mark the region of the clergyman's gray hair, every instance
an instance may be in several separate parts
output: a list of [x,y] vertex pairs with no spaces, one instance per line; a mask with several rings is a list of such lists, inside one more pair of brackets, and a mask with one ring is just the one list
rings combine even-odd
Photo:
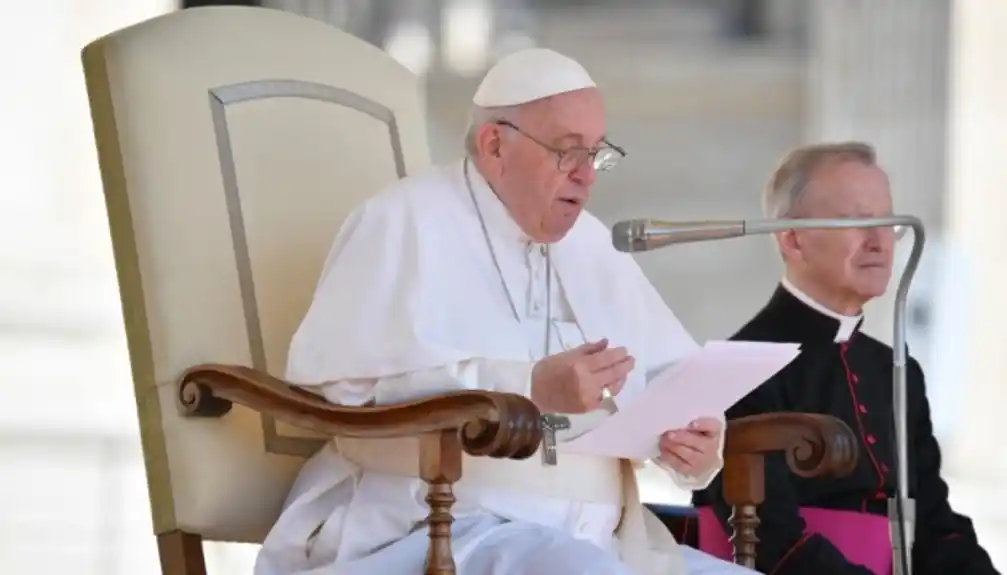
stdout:
[[844,161],[853,161],[872,166],[877,166],[877,156],[874,147],[864,142],[848,141],[850,142],[818,143],[797,147],[786,154],[773,172],[764,190],[763,199],[763,206],[765,217],[775,219],[793,216],[816,170],[827,164]]
[[520,106],[509,106],[485,108],[474,106],[471,111],[469,124],[464,137],[464,147],[466,154],[474,158],[478,153],[476,139],[479,128],[484,124],[504,121],[516,124],[520,113]]

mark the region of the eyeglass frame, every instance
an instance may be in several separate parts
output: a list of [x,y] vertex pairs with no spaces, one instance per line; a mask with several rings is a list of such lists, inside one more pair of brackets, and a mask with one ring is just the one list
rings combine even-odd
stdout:
[[[603,146],[592,149],[579,146],[563,149],[547,144],[526,132],[518,126],[508,120],[498,120],[493,124],[510,128],[519,134],[537,144],[545,150],[557,156],[557,170],[566,173],[571,173],[581,167],[590,160],[592,164],[597,163],[597,155],[604,150],[611,150],[619,155],[614,159],[614,164],[628,156],[625,149],[613,143],[606,138],[602,138]],[[585,159],[568,169],[563,169],[563,162],[573,152],[586,152]],[[615,165],[603,169],[594,165],[595,171],[610,171]]]

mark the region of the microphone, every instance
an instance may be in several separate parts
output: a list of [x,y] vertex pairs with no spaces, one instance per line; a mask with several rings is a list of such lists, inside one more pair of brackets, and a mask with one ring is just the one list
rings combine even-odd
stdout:
[[750,235],[768,234],[791,229],[834,229],[896,227],[896,239],[901,238],[909,228],[914,228],[914,237],[922,238],[922,223],[913,216],[889,216],[876,218],[834,219],[725,220],[691,221],[678,222],[650,219],[634,219],[617,222],[612,228],[612,244],[619,251],[628,253],[653,250],[675,244],[727,239]]
[[630,253],[654,250],[676,244],[727,239],[750,235],[759,235],[797,229],[812,229],[835,230],[839,229],[895,227],[897,240],[909,227],[914,231],[912,250],[896,291],[893,333],[893,411],[895,423],[897,476],[896,496],[888,501],[889,520],[893,545],[895,575],[910,575],[915,519],[915,504],[908,491],[908,458],[907,391],[906,304],[910,284],[920,261],[925,240],[925,232],[921,219],[908,215],[894,215],[885,217],[868,218],[818,219],[805,218],[754,220],[689,221],[679,222],[650,219],[634,219],[617,222],[612,228],[612,244],[617,251]]
[[674,222],[646,219],[636,219],[616,223],[612,229],[612,237],[613,245],[618,251],[625,252],[647,251],[664,247],[672,244],[727,239],[746,235],[745,221],[718,221]]

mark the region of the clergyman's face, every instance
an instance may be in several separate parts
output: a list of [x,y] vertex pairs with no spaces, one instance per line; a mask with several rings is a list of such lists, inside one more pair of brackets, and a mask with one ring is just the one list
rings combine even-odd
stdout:
[[560,169],[558,152],[575,148],[592,150],[603,144],[606,128],[604,102],[598,89],[590,88],[561,94],[527,106],[513,126],[500,126],[501,130],[512,130],[501,140],[497,192],[520,227],[535,241],[549,243],[561,240],[573,226],[589,198],[590,190],[596,179],[596,172],[591,160],[569,169]]
[[[889,227],[877,228],[854,228],[839,230],[801,230],[793,232],[792,244],[794,249],[789,264],[798,266],[800,273],[823,289],[842,299],[855,301],[861,305],[885,292],[891,278],[895,240],[895,231]],[[853,160],[848,160],[825,165],[816,170],[797,208],[798,217],[821,218],[859,218],[891,216],[893,207],[888,178],[882,169]]]

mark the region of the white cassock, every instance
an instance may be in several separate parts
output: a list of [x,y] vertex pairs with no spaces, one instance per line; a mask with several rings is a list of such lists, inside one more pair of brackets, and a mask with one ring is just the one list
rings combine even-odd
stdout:
[[[529,394],[531,369],[538,358],[606,337],[612,346],[625,345],[638,365],[610,409],[638,397],[650,377],[697,346],[630,256],[613,250],[608,229],[586,212],[562,241],[547,247],[530,242],[477,171],[460,162],[403,180],[363,204],[345,223],[327,260],[312,305],[291,343],[286,378],[340,404],[395,403],[447,390],[484,389]],[[462,479],[454,487],[453,553],[459,575],[677,575],[752,573],[745,569],[678,545],[655,517],[641,507],[630,462],[560,453],[557,466],[544,466],[539,455],[523,461],[465,458]],[[364,575],[421,573],[428,546],[426,484],[417,478],[415,440],[351,441],[337,438],[306,463],[258,557],[255,575]],[[672,479],[684,489],[705,488],[719,468],[698,477],[683,477],[668,469]],[[609,413],[604,411],[573,417],[572,434],[581,433]]]

